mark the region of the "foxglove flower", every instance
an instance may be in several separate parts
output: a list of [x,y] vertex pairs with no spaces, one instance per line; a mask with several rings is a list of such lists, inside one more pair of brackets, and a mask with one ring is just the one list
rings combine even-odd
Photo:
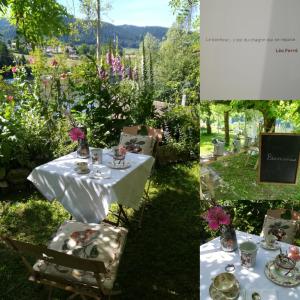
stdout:
[[106,55],[106,61],[108,65],[112,66],[113,62],[113,55],[110,50]]
[[101,80],[105,80],[106,79],[108,75],[103,66],[102,65],[99,69],[98,67],[98,75]]
[[133,70],[133,78],[136,82],[137,81],[139,77],[138,73],[138,69],[135,65],[135,68]]
[[122,72],[122,67],[121,60],[119,56],[115,56],[117,57],[113,58],[112,65],[113,72],[118,73],[116,74],[120,74],[121,70]]

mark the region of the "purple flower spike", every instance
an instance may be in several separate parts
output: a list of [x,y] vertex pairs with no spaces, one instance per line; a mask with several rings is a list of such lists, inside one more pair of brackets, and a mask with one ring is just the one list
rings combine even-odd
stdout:
[[133,79],[137,81],[138,79],[138,70],[136,66],[133,70]]
[[112,66],[113,62],[113,56],[111,52],[109,51],[106,55],[106,61],[108,65]]
[[102,65],[99,69],[98,67],[98,75],[101,80],[105,80],[106,79],[108,74],[107,73],[105,69],[104,69]]

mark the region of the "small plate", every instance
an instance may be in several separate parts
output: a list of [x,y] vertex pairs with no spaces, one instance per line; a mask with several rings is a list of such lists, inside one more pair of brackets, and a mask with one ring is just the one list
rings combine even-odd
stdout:
[[122,161],[119,163],[115,163],[115,164],[112,162],[108,162],[107,166],[113,169],[125,169],[130,167],[131,165],[129,161]]
[[260,243],[260,245],[263,249],[270,250],[276,250],[280,249],[280,245],[278,241],[275,242],[273,246],[267,245],[266,241],[264,240],[263,239]]
[[111,178],[111,176],[109,172],[91,172],[89,176],[89,178],[96,179],[106,179]]
[[88,174],[90,171],[90,169],[88,169],[84,171],[79,170],[78,168],[74,168],[74,170],[75,170],[77,174]]
[[296,286],[300,284],[300,276],[299,269],[296,267],[286,276],[277,270],[276,270],[274,261],[269,261],[265,266],[265,274],[267,278],[276,284],[281,286],[288,287],[292,287]]
[[238,299],[240,292],[240,285],[238,281],[236,279],[236,287],[232,292],[228,293],[223,293],[219,291],[211,284],[209,290],[210,297],[214,300],[234,300]]

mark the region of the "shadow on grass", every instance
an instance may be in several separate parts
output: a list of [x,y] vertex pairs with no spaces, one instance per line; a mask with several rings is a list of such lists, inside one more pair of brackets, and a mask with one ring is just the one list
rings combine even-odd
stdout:
[[[119,281],[125,293],[118,299],[173,299],[188,300],[199,299],[199,242],[200,222],[199,213],[198,182],[195,177],[190,176],[190,168],[168,168],[160,171],[156,181],[158,192],[152,196],[150,204],[144,215],[142,229],[139,231],[134,228],[135,224],[131,224],[131,228],[126,245],[119,272]],[[194,167],[194,172],[198,169]]]

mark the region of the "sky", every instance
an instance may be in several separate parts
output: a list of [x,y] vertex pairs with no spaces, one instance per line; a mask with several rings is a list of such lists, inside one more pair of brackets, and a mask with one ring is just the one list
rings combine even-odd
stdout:
[[[172,10],[169,6],[169,0],[108,0],[111,5],[111,9],[101,17],[105,21],[117,25],[124,25],[122,24],[141,26],[157,26],[170,27],[175,22],[176,18]],[[74,7],[75,9],[75,17],[82,17],[79,6],[79,0],[58,0],[59,3],[67,7],[69,13],[74,14]]]

